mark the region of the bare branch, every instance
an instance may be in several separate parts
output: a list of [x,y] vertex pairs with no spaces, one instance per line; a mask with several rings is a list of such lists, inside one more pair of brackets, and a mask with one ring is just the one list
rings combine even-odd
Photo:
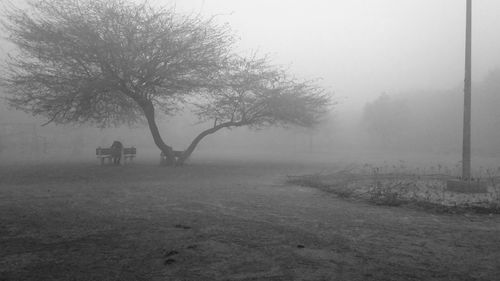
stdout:
[[[210,86],[214,76],[224,66],[234,39],[228,27],[218,25],[211,19],[205,20],[198,16],[181,16],[172,9],[152,7],[146,2],[138,4],[124,0],[32,0],[29,12],[12,7],[5,12],[6,18],[1,24],[9,34],[9,40],[19,47],[17,52],[8,63],[6,79],[11,103],[16,108],[51,118],[55,116],[58,123],[79,122],[88,122],[104,126],[112,124],[129,123],[141,119],[142,111],[136,100],[150,100],[164,112],[172,112],[184,102],[182,96]],[[66,115],[54,115],[61,108],[70,108]]]

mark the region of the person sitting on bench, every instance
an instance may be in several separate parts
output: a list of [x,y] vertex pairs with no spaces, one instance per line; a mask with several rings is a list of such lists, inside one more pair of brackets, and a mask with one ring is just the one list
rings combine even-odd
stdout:
[[112,150],[112,154],[113,164],[118,165],[120,165],[121,157],[122,156],[123,144],[119,141],[114,141],[111,147]]

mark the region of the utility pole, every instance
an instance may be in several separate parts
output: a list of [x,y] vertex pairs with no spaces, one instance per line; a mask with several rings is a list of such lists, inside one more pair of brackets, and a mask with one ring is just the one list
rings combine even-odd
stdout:
[[467,0],[466,7],[466,39],[465,62],[465,69],[464,92],[464,111],[463,134],[463,143],[462,166],[462,180],[467,181],[471,181],[471,37],[472,11],[472,0]]

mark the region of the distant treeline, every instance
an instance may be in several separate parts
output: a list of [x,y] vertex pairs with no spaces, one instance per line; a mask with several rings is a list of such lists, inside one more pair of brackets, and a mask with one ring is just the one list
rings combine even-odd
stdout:
[[[431,153],[460,153],[462,141],[463,106],[463,90],[459,88],[448,91],[434,92],[414,92],[395,95],[382,94],[375,100],[366,104],[364,108],[360,129],[364,133],[368,135],[366,142],[371,148],[390,151],[422,152]],[[500,68],[489,73],[482,81],[473,84],[472,103],[472,131],[473,153],[486,156],[500,156],[500,87]]]

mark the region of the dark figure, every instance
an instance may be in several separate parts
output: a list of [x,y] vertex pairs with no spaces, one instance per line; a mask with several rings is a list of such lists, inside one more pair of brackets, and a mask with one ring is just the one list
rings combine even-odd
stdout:
[[123,144],[119,141],[114,141],[111,147],[112,151],[112,154],[113,164],[118,165],[120,164],[123,147]]

